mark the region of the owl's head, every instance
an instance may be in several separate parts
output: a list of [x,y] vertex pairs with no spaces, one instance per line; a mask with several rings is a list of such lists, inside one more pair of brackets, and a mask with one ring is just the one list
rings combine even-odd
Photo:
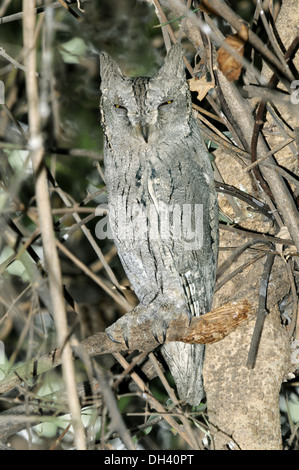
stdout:
[[161,69],[151,78],[144,77],[132,78],[124,76],[118,66],[107,53],[102,52],[100,56],[101,86],[101,107],[102,123],[105,133],[110,140],[115,139],[117,140],[132,137],[145,145],[163,141],[171,141],[181,139],[190,132],[189,121],[192,111],[190,94],[185,75],[183,60],[183,52],[180,44],[175,44],[170,50]]

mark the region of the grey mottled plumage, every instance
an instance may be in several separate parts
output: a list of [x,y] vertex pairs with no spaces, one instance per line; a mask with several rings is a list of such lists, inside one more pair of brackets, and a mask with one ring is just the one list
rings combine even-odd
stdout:
[[[210,310],[214,288],[218,243],[218,208],[211,165],[197,125],[192,113],[191,99],[185,76],[181,46],[177,43],[170,50],[161,69],[151,78],[130,78],[123,76],[117,64],[105,53],[101,53],[101,108],[102,124],[105,136],[105,176],[107,186],[111,228],[121,261],[141,305],[146,308],[146,316],[153,319],[153,333],[161,342],[171,319],[178,315],[200,315]],[[179,343],[169,343],[163,346],[163,352],[175,380],[180,398],[193,405],[199,404],[203,396],[202,369],[204,346]],[[189,245],[191,233],[187,233],[188,217],[195,225],[195,208],[202,207],[200,218],[202,233],[202,245]],[[169,229],[165,235],[165,210],[169,215]],[[181,232],[175,232],[175,222],[182,228]],[[113,325],[108,330],[113,337]],[[143,319],[142,315],[136,318],[139,323]],[[122,326],[126,329],[125,319]]]

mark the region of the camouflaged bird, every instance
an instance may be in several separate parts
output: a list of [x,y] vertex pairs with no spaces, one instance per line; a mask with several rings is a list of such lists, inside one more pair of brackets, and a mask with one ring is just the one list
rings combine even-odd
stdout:
[[[152,78],[142,77],[132,78],[124,76],[116,63],[103,51],[100,57],[101,83],[101,120],[105,138],[104,159],[111,231],[123,267],[140,303],[134,310],[134,316],[126,315],[105,331],[113,338],[114,327],[121,325],[126,342],[130,344],[129,321],[141,322],[152,319],[152,332],[158,341],[165,340],[168,324],[180,315],[198,316],[210,310],[214,289],[218,247],[218,207],[211,163],[192,110],[191,96],[185,76],[182,46],[176,43],[170,50],[161,69]],[[204,346],[176,342],[163,345],[162,351],[175,381],[180,399],[192,405],[198,405],[204,395],[202,373]]]

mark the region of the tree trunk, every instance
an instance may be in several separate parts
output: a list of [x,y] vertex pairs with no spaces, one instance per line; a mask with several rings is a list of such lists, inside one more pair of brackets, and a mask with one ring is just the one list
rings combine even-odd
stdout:
[[266,319],[262,335],[256,364],[254,369],[248,369],[246,365],[248,352],[255,322],[254,318],[247,324],[242,326],[218,343],[206,346],[206,355],[204,365],[204,381],[207,398],[209,420],[212,427],[212,448],[217,449],[266,450],[280,450],[282,446],[280,425],[279,394],[282,380],[286,372],[289,356],[289,341],[285,328],[281,326],[279,313],[274,307]]
[[[206,393],[209,420],[211,427],[212,449],[282,449],[280,421],[279,396],[282,381],[290,369],[290,340],[287,330],[281,323],[278,304],[289,291],[289,283],[285,262],[276,257],[270,279],[267,300],[268,314],[265,321],[257,356],[255,367],[249,370],[246,365],[255,323],[255,319],[242,326],[218,343],[207,345],[204,366],[204,385]],[[226,116],[246,149],[250,151],[254,123],[253,112],[248,101],[241,96],[237,87],[216,70],[217,82],[217,93]],[[246,298],[258,308],[260,289],[260,281],[263,271],[263,261],[258,260],[219,289],[214,299],[214,308],[225,302]],[[260,167],[263,175],[269,185],[282,220],[298,248],[299,219],[297,209],[285,181],[272,167]],[[254,194],[252,182],[243,167],[221,149],[216,150],[216,165],[225,182],[244,190],[250,194]],[[286,50],[295,38],[298,21],[298,10],[295,0],[284,0],[276,25]],[[241,222],[244,227],[258,232],[273,233],[273,228],[270,223],[267,228],[264,220],[256,218],[251,214],[246,214],[247,208],[241,206]],[[202,56],[203,48],[199,40],[194,40],[196,29],[199,23],[189,16],[186,22],[185,33]],[[220,246],[233,248],[242,245],[246,240],[234,235],[228,235],[222,232],[220,238]],[[292,172],[298,168],[294,156],[280,153],[274,158],[282,158],[282,165],[289,165]],[[178,16],[184,14],[183,2],[176,0],[163,1]],[[253,255],[247,252],[246,256],[242,256],[227,270],[231,272],[241,264],[252,260]],[[267,153],[269,149],[264,139],[260,136],[257,148],[259,158]],[[209,5],[215,6],[220,15],[228,8],[226,3],[210,0]],[[294,129],[297,125],[286,107],[282,114]],[[272,147],[277,146],[276,133],[267,133],[267,143]],[[279,127],[276,122],[272,122],[272,116],[268,116],[267,126]],[[273,72],[264,67],[263,74],[269,79]],[[230,255],[220,252],[220,264]],[[220,198],[220,206],[227,210],[227,202]],[[233,11],[230,16],[237,25],[238,22]],[[274,159],[267,161],[275,164]]]

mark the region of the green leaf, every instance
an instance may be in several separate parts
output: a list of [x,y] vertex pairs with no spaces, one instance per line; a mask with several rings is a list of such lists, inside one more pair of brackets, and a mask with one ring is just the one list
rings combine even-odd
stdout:
[[80,57],[84,56],[88,48],[86,44],[83,39],[76,37],[63,44],[60,49],[60,52],[64,62],[67,63],[80,63]]

